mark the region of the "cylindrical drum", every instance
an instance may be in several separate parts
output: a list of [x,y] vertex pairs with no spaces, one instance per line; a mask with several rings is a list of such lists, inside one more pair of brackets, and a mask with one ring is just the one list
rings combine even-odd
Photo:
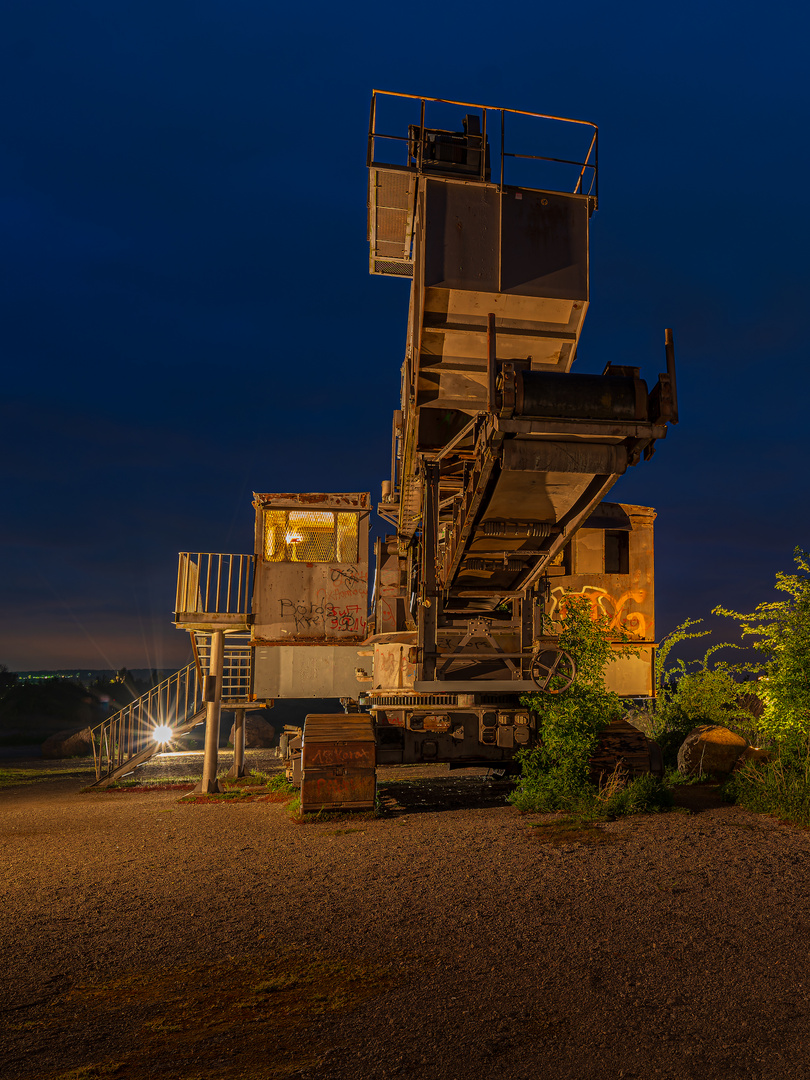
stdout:
[[523,416],[624,421],[643,421],[648,419],[647,388],[644,380],[627,376],[608,375],[568,374],[554,372],[525,371],[516,373],[516,413]]

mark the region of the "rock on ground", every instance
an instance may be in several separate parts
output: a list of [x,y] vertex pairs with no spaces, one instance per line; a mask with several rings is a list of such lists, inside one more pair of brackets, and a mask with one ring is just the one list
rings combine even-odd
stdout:
[[92,755],[92,743],[91,730],[88,726],[79,730],[65,730],[52,735],[42,744],[41,752],[42,758],[55,759],[60,759]]
[[727,775],[732,771],[739,757],[749,746],[748,741],[743,737],[720,725],[701,725],[688,734],[678,753],[677,762],[679,773],[695,775],[705,773],[716,775]]
[[[275,735],[275,728],[261,716],[254,713],[245,715],[245,744],[247,748],[269,748],[273,746]],[[233,723],[229,737],[229,746],[234,744],[236,727]]]

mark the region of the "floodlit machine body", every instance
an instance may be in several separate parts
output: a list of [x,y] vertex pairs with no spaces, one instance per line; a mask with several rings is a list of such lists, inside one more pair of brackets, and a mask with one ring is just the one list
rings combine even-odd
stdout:
[[253,496],[256,513],[253,602],[251,643],[255,650],[254,694],[258,698],[356,698],[362,687],[357,680],[357,644],[367,636],[368,588],[368,537],[369,497],[367,493],[319,494],[260,494]]
[[[390,469],[377,510],[388,531],[376,539],[372,582],[368,559],[370,499],[366,493],[257,494],[254,556],[181,553],[175,620],[195,638],[200,674],[204,674],[204,634],[225,636],[225,658],[242,650],[241,703],[271,703],[274,698],[341,698],[347,716],[314,715],[284,742],[307,809],[372,804],[371,765],[429,762],[507,766],[518,749],[538,744],[535,715],[520,701],[525,694],[564,692],[576,677],[575,666],[559,644],[560,619],[575,594],[633,651],[608,668],[607,685],[626,697],[654,694],[653,510],[607,500],[613,486],[627,470],[650,458],[678,414],[671,332],[667,332],[667,368],[651,389],[627,358],[573,370],[590,299],[589,232],[598,197],[597,129],[588,122],[374,91],[368,137],[368,231],[370,272],[411,283],[399,406],[393,416]],[[616,734],[634,768],[650,762],[643,734]]]

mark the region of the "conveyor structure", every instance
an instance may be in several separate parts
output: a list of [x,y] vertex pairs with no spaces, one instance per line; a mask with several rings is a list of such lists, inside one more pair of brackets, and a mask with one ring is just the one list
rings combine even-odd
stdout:
[[651,694],[654,639],[652,509],[605,501],[617,479],[652,453],[678,418],[672,333],[666,332],[666,370],[650,390],[636,365],[606,363],[598,373],[572,372],[589,305],[589,226],[598,202],[598,132],[589,122],[374,91],[368,137],[368,232],[371,273],[411,281],[400,407],[394,412],[390,479],[384,481],[377,511],[391,532],[377,539],[370,614],[368,546],[369,494],[257,494],[254,556],[181,554],[175,617],[178,627],[210,635],[207,666],[197,657],[209,725],[202,791],[216,789],[216,747],[227,636],[249,635],[250,686],[233,708],[285,698],[341,698],[347,718],[316,714],[281,740],[306,810],[374,803],[374,765],[429,762],[506,768],[517,750],[537,743],[534,716],[520,701],[530,692],[562,693],[577,675],[557,640],[560,612],[570,591],[584,597],[636,651],[609,666],[610,687],[627,696]]

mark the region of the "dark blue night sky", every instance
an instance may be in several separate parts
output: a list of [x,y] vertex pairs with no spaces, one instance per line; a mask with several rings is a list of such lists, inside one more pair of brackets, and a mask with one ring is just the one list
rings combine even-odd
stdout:
[[651,385],[663,366],[663,327],[676,328],[681,420],[651,462],[634,470],[613,490],[615,499],[657,506],[658,636],[689,615],[700,617],[717,603],[744,608],[771,597],[774,571],[790,568],[793,547],[808,542],[808,266],[807,9],[782,3],[507,5],[441,3],[409,6],[188,2],[7,0],[2,18],[0,157],[2,413],[2,662],[12,668],[172,666],[185,661],[188,638],[170,625],[177,550],[251,551],[251,491],[372,490],[387,476],[391,410],[396,407],[406,324],[407,284],[368,276],[365,155],[370,91],[375,87],[591,119],[600,125],[600,209],[592,221],[591,302],[575,370],[600,372],[607,361],[638,364]]

